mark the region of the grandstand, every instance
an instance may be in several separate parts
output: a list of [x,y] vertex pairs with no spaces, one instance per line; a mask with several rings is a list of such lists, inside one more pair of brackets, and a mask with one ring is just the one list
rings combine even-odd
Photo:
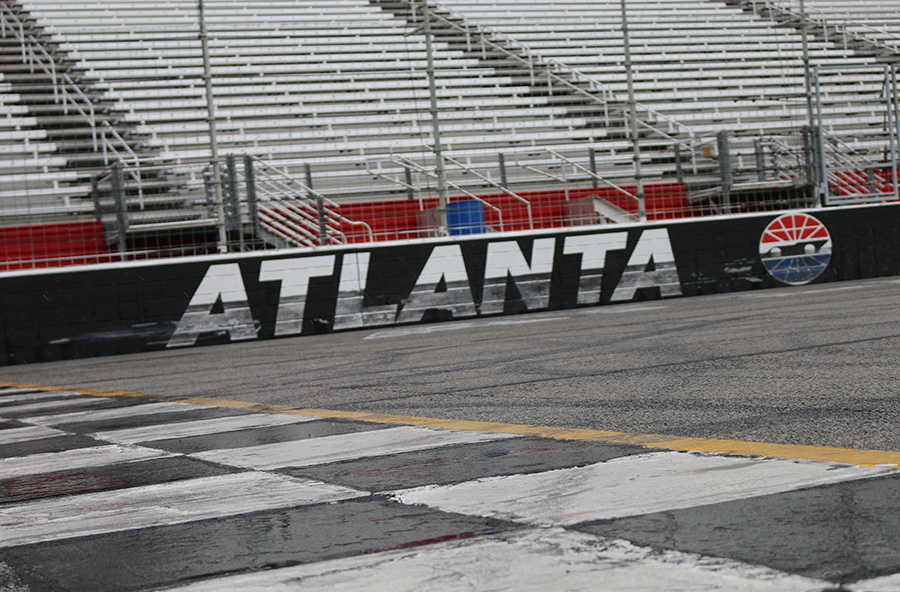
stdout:
[[[815,204],[817,198],[808,155],[820,138],[803,130],[816,121],[809,111],[803,49],[812,67],[832,68],[819,74],[824,159],[839,157],[849,171],[828,173],[829,187],[849,200],[890,199],[894,165],[885,164],[885,129],[894,126],[880,64],[895,62],[900,50],[900,20],[889,0],[808,0],[802,15],[795,0],[627,0],[627,14],[641,157],[638,183],[630,125],[622,15],[619,4],[577,0],[442,0],[430,3],[431,55],[420,0],[207,0],[204,4],[213,105],[208,102],[197,0],[1,0],[0,15],[0,224],[10,227],[92,221],[101,224],[107,241],[53,256],[59,262],[94,261],[106,248],[145,257],[215,250],[218,204],[224,200],[232,249],[433,236],[438,193],[429,67],[431,57],[441,144],[450,199],[480,202],[489,229],[504,230],[636,220],[638,188],[644,188],[649,219]],[[210,108],[215,114],[215,138],[224,181],[217,189],[211,166]],[[21,247],[7,259],[25,259]]]

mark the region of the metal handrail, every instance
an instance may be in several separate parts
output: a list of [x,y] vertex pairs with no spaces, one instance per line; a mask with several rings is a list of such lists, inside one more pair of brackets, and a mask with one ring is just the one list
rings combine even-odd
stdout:
[[555,157],[590,175],[591,177],[604,183],[623,194],[637,201],[640,201],[638,197],[630,192],[577,163],[553,150],[548,148],[546,151]]
[[[118,160],[124,164],[123,172],[126,173],[134,179],[137,185],[139,200],[142,210],[144,206],[144,197],[142,176],[141,174],[142,164],[140,158],[115,129],[108,122],[104,121],[102,126],[101,137],[102,141],[104,162],[108,164],[109,160],[107,154],[107,150],[113,153]],[[131,163],[128,162],[116,148],[114,144],[109,141],[105,135],[109,132],[113,137],[117,139],[131,158]]]
[[[780,3],[775,0],[749,0],[755,12],[758,4],[763,4],[770,15],[777,13],[791,18],[802,24],[808,22],[822,28],[825,34],[825,40],[828,41],[828,27],[835,29],[839,35],[868,43],[877,47],[893,52],[900,52],[900,46],[892,46],[871,37],[851,31],[847,27],[852,27],[876,33],[895,40],[900,44],[900,35],[865,23],[845,19],[841,22],[833,20],[835,17],[827,12],[813,6],[804,6],[804,14],[796,12],[791,4]],[[811,18],[811,14],[816,14],[820,18]]]
[[[470,198],[481,203],[484,206],[494,211],[497,215],[500,226],[500,232],[504,231],[505,228],[503,220],[502,210],[478,196],[456,184],[451,181],[447,180],[447,185],[455,189]],[[437,178],[436,173],[414,162],[403,156],[392,156],[391,161],[402,167],[408,167],[417,172],[432,178]]]
[[486,176],[465,165],[454,158],[444,155],[444,159],[457,166],[469,173],[475,176],[494,187],[499,189],[520,202],[525,204],[527,211],[530,230],[534,228],[532,205],[530,201],[513,192],[501,184],[497,183]]
[[[289,173],[255,156],[249,156],[255,163],[259,163],[263,168],[257,171],[276,183],[276,187],[280,187],[283,197],[272,201],[298,201],[304,204],[310,200],[297,196],[296,191],[290,189],[291,185],[297,187],[308,195],[314,196],[323,202],[323,212],[327,212],[333,220],[353,226],[360,226],[365,228],[370,241],[374,241],[374,233],[369,223],[349,219],[335,210],[340,207],[340,205],[297,179]],[[340,230],[333,229],[334,233],[342,237],[345,243],[347,238]],[[273,180],[273,176],[269,171],[274,172],[277,178]],[[261,190],[257,186],[257,191]]]
[[[54,102],[62,104],[64,114],[68,113],[70,103],[86,121],[91,129],[93,150],[97,152],[100,148],[98,141],[98,122],[94,104],[76,82],[65,72],[61,73],[54,58],[33,35],[26,35],[24,25],[15,13],[4,3],[0,3],[0,31],[4,36],[8,27],[21,45],[22,59],[29,64],[32,73],[36,64],[50,77],[53,87]],[[137,180],[142,201],[143,193],[139,172],[135,175],[134,171],[140,170],[140,159],[131,147],[109,123],[105,121],[101,125],[109,129],[112,135],[133,159],[134,163],[133,170],[129,173]],[[105,165],[110,163],[105,151],[110,150],[122,161],[121,154],[103,132],[101,138]]]

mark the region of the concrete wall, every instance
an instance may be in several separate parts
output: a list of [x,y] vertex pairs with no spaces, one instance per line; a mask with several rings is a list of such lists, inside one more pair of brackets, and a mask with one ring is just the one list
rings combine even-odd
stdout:
[[727,292],[900,274],[900,205],[887,205],[728,217],[628,226],[593,226],[565,231],[541,231],[340,248],[270,252],[1,273],[0,280],[1,311],[0,364],[27,363],[373,327]]

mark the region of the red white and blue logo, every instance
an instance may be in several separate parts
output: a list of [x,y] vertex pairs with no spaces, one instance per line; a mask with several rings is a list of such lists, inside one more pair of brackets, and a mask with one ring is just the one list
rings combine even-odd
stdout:
[[771,222],[763,231],[759,247],[762,262],[770,275],[778,281],[791,285],[803,285],[815,280],[824,272],[830,261],[832,253],[832,242],[829,232],[822,222],[810,215],[802,213],[793,213],[780,216]]

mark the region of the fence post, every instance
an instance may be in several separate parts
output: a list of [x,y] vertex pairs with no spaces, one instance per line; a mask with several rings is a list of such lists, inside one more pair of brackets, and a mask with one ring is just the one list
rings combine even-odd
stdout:
[[410,201],[415,198],[414,192],[412,186],[413,180],[411,171],[409,167],[403,167],[406,186],[407,197]]
[[99,187],[100,179],[100,174],[96,174],[91,177],[91,193],[94,209],[95,217],[97,221],[102,223],[103,215],[100,199],[100,191]]
[[814,188],[816,184],[815,144],[813,140],[813,132],[811,127],[805,126],[802,130],[802,144],[806,182],[810,188]]
[[307,199],[311,200],[315,200],[316,204],[319,232],[319,237],[320,245],[324,246],[328,244],[327,229],[324,207],[324,200],[322,196],[315,193],[313,187],[313,182],[310,163],[305,163],[306,185],[308,189]]
[[260,239],[260,236],[257,195],[253,160],[250,155],[244,155],[244,170],[248,209],[248,214],[254,238]]
[[597,177],[598,177],[596,161],[596,152],[594,147],[589,147],[588,153],[589,155],[589,165],[590,171],[592,175],[591,180],[591,187],[593,188],[597,187]]
[[213,185],[213,177],[211,171],[206,171],[203,173],[204,185],[204,189],[206,198],[207,216],[212,219],[216,217],[216,206]]
[[115,203],[118,232],[118,250],[122,261],[127,261],[127,242],[126,235],[128,227],[128,217],[125,182],[123,171],[123,166],[121,161],[115,161],[112,165],[112,173],[111,178],[113,190],[113,195]]
[[228,154],[226,158],[227,191],[226,198],[226,204],[227,208],[226,217],[226,227],[228,231],[237,231],[239,251],[244,252],[244,244],[240,206],[240,200],[237,171],[236,166],[236,157],[232,154]]
[[730,190],[733,182],[732,175],[732,169],[730,157],[730,149],[728,135],[728,131],[722,130],[717,135],[720,174],[722,189],[722,200],[723,212],[727,214],[731,214],[731,207]]
[[757,180],[760,182],[766,182],[765,159],[761,140],[757,139],[754,142],[755,157],[757,172]]
[[676,169],[676,178],[679,183],[683,183],[684,179],[682,161],[681,147],[679,143],[676,142],[674,145],[674,154]]
[[324,201],[321,195],[317,195],[316,197],[319,232],[320,245],[324,246],[328,244],[327,229],[324,208]]

